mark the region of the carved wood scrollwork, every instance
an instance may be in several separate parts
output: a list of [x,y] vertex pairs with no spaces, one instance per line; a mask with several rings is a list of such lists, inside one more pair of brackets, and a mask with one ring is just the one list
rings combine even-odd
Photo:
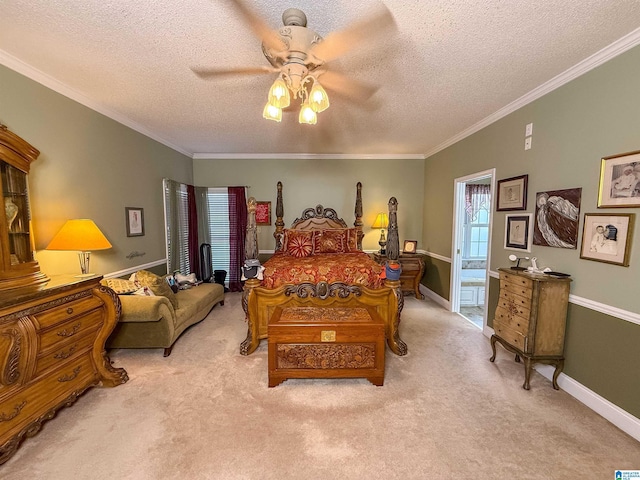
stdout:
[[393,290],[398,302],[398,308],[395,320],[395,325],[393,337],[396,344],[398,348],[398,354],[402,356],[408,354],[408,348],[405,342],[400,338],[399,333],[399,326],[401,318],[401,313],[403,309],[404,305],[404,296],[401,287],[397,285]]
[[2,332],[1,336],[9,338],[10,345],[4,369],[0,378],[0,383],[6,386],[14,384],[20,377],[19,360],[20,360],[22,341],[22,335],[20,331],[14,327],[9,330]]
[[330,297],[348,298],[352,294],[356,296],[360,296],[362,292],[360,287],[355,285],[349,285],[339,282],[335,282],[330,284],[326,282],[319,282],[315,284],[309,282],[305,282],[297,285],[290,285],[285,288],[284,295],[289,296],[296,295],[300,298],[316,297],[324,300]]
[[331,208],[325,208],[321,205],[318,205],[314,208],[309,208],[305,209],[302,213],[302,217],[294,220],[293,225],[300,223],[313,218],[320,219],[326,218],[334,221],[340,224],[345,228],[347,228],[347,225],[342,218],[340,218],[335,210]]
[[280,344],[277,348],[277,368],[310,369],[368,369],[375,368],[375,344],[336,344],[328,345],[306,344]]
[[13,410],[10,414],[0,413],[0,423],[7,421],[9,421],[13,419],[19,415],[21,411],[27,403],[25,399],[24,401],[23,401],[19,404],[15,405]]

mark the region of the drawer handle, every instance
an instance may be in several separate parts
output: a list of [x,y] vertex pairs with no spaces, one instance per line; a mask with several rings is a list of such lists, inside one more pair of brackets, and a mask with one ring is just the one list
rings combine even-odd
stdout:
[[64,359],[68,358],[76,351],[77,345],[77,344],[71,347],[67,352],[62,351],[53,355],[54,359]]
[[1,413],[0,416],[0,423],[2,422],[9,421],[13,419],[19,415],[21,411],[27,403],[25,399],[23,402],[15,406],[13,411],[9,414]]
[[66,311],[67,313],[67,314],[71,315],[73,312],[74,311],[72,307],[68,307]]
[[58,378],[58,381],[62,383],[64,382],[68,382],[73,380],[79,375],[81,368],[81,366],[79,366],[74,369],[72,374],[70,375],[62,375],[64,376]]
[[63,337],[70,337],[76,334],[80,328],[81,327],[81,323],[77,323],[69,330],[66,329],[56,333],[58,334],[56,335]]

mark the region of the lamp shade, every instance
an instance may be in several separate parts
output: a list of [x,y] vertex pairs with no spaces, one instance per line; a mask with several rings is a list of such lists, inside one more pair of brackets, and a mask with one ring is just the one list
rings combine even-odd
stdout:
[[48,250],[66,250],[87,251],[102,250],[112,248],[110,243],[92,220],[88,219],[75,219],[68,220],[54,237],[46,248]]
[[388,224],[388,217],[386,213],[380,212],[376,217],[373,224],[372,224],[371,228],[387,228]]

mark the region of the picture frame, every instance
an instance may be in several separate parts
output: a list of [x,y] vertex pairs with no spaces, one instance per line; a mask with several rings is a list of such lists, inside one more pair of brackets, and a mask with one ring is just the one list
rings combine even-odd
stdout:
[[530,214],[508,214],[505,218],[505,231],[504,248],[508,250],[514,250],[524,252],[531,252],[531,248],[533,235],[533,214],[529,213]]
[[627,267],[629,266],[631,246],[635,221],[635,214],[584,213],[582,241],[579,258]]
[[417,249],[417,241],[415,240],[405,240],[404,243],[403,249],[403,253],[409,253],[411,254],[416,253]]
[[513,177],[497,181],[497,196],[496,211],[503,211],[526,210],[527,203],[528,174]]
[[271,225],[271,201],[256,201],[256,225]]
[[597,208],[624,207],[640,207],[640,150],[606,157],[601,159],[600,177],[599,182]]
[[145,236],[144,227],[144,212],[143,208],[137,207],[125,207],[125,217],[126,231],[127,237],[141,236]]

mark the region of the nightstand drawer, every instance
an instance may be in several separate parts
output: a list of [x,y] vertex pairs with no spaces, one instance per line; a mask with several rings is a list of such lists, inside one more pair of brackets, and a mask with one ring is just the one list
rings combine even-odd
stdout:
[[494,323],[494,328],[495,334],[502,338],[504,340],[511,345],[524,352],[527,353],[528,343],[528,337],[504,324],[496,320]]

